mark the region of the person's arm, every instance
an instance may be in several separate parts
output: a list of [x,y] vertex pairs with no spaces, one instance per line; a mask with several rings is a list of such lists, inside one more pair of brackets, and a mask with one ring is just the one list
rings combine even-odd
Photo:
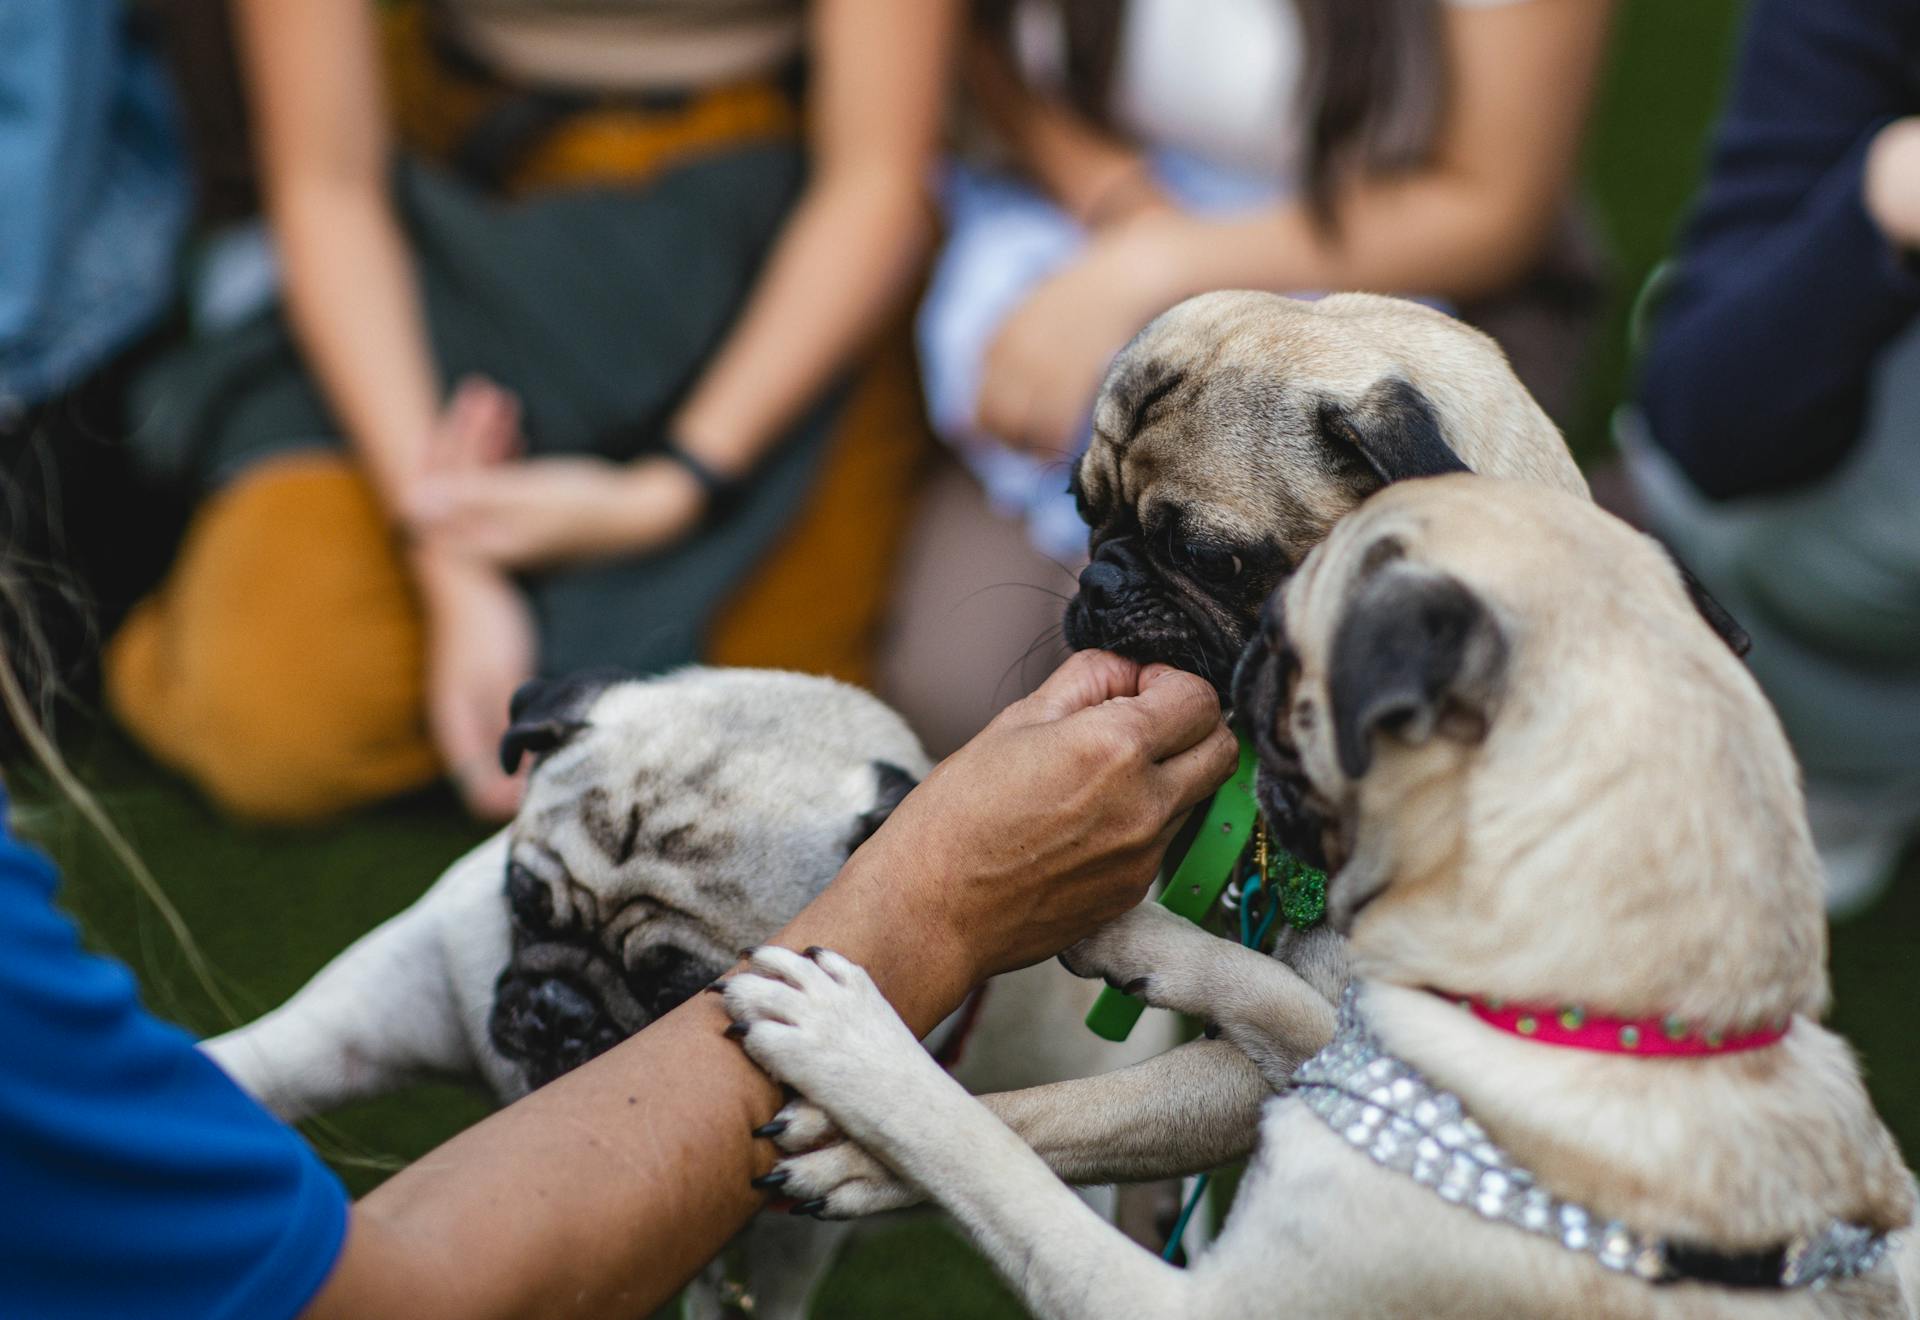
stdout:
[[1612,0],[1528,0],[1484,8],[1446,7],[1443,27],[1448,97],[1430,161],[1400,176],[1359,176],[1336,189],[1337,229],[1323,230],[1302,203],[1290,203],[1266,215],[1198,224],[1175,265],[1181,292],[1236,286],[1284,291],[1369,289],[1463,300],[1498,291],[1526,272],[1552,231],[1579,159],[1580,142],[1604,57]]
[[[428,469],[479,450],[496,457],[517,445],[517,404],[498,387],[475,381],[444,411],[409,251],[388,197],[389,141],[372,0],[239,0],[237,14],[268,208],[282,263],[286,309],[300,347],[383,505],[401,521]],[[492,752],[505,725],[507,699],[535,668],[533,625],[516,590],[497,570],[423,539],[411,546],[408,559],[428,617],[428,707],[434,741],[469,806],[482,817],[504,818],[518,802],[519,783],[501,773]]]
[[[673,1295],[764,1203],[748,1181],[766,1170],[770,1154],[748,1134],[777,1110],[782,1095],[723,1033],[728,1023],[717,996],[701,994],[610,1052],[464,1132],[383,1185],[356,1205],[343,1257],[308,1313],[312,1320],[399,1312],[421,1317],[642,1316]],[[862,960],[908,1024],[922,1034],[953,1010],[981,978],[1044,958],[1140,900],[1181,817],[1229,774],[1237,756],[1210,687],[1189,675],[1083,652],[925,779],[820,897],[772,941],[794,949],[828,944]]]
[[1564,204],[1604,51],[1612,0],[1528,0],[1485,8],[1447,7],[1444,20],[1447,101],[1429,162],[1398,174],[1363,173],[1336,186],[1333,228],[1321,224],[1303,199],[1232,218],[1193,216],[1154,206],[1096,236],[1082,259],[1041,287],[1004,325],[988,354],[979,412],[984,429],[1031,448],[1062,449],[1078,436],[1101,375],[1114,352],[1153,315],[1193,294],[1228,287],[1283,292],[1365,290],[1466,299],[1498,290],[1525,272],[1537,256]]
[[905,6],[894,0],[821,0],[810,6],[808,118],[809,181],[738,321],[670,426],[687,449],[722,472],[741,473],[749,469],[896,312],[932,239],[933,223],[927,188],[938,142],[958,7],[954,0],[928,0]]
[[302,351],[387,508],[398,508],[409,485],[423,472],[440,396],[409,252],[386,193],[390,146],[372,0],[238,0],[238,36],[248,81],[266,202],[281,258],[287,312]]
[[975,32],[966,40],[961,67],[967,95],[1017,164],[1060,207],[1089,229],[1105,227],[1146,210],[1171,205],[1154,182],[1146,155],[1139,147],[1101,128],[1073,108],[1029,87],[1014,64],[1006,42],[991,34]]
[[1920,10],[1894,0],[1832,0],[1816,5],[1760,0],[1754,6],[1705,190],[1687,231],[1642,370],[1639,395],[1654,437],[1709,497],[1724,498],[1790,488],[1823,475],[1848,453],[1862,425],[1868,375],[1880,351],[1920,313],[1920,284],[1899,251],[1920,240],[1920,224],[1900,206],[1899,175],[1920,180],[1912,133],[1892,121],[1915,110],[1910,58],[1920,40]]

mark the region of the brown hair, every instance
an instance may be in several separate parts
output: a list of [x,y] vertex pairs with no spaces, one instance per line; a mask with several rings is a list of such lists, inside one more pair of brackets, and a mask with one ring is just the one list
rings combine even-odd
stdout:
[[[1437,0],[1274,0],[1295,4],[1304,26],[1307,62],[1298,105],[1306,125],[1303,192],[1314,214],[1329,228],[1335,223],[1335,194],[1341,182],[1359,170],[1401,170],[1420,164],[1430,151],[1445,89],[1444,62]],[[1045,0],[1061,13],[1065,35],[1065,96],[1075,109],[1101,125],[1111,125],[1108,112],[1126,0]],[[976,23],[1005,43],[1020,0],[975,0]]]

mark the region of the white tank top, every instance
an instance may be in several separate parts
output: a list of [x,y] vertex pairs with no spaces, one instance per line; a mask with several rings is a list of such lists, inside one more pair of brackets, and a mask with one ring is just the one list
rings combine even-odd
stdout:
[[[1128,0],[1108,108],[1115,123],[1146,145],[1188,152],[1219,166],[1282,180],[1295,178],[1303,141],[1298,102],[1305,67],[1304,32],[1293,0]],[[1014,42],[1023,70],[1033,85],[1057,88],[1063,83],[1065,39],[1058,10],[1040,0],[1024,0],[1015,13]],[[1475,8],[1522,2],[1526,0],[1441,0],[1448,7]]]

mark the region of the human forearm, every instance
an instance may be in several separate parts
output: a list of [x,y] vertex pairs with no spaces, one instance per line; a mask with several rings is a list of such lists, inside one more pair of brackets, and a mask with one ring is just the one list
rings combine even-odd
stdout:
[[413,272],[403,236],[379,187],[312,181],[288,183],[274,199],[273,213],[285,269],[287,303],[294,330],[316,377],[387,508],[399,508],[407,488],[422,472],[439,408],[439,391]]
[[1363,182],[1347,191],[1339,206],[1337,230],[1321,227],[1303,205],[1287,204],[1257,214],[1228,218],[1155,218],[1138,240],[1154,247],[1143,264],[1166,281],[1168,302],[1217,288],[1260,288],[1279,292],[1379,290],[1465,301],[1503,288],[1528,270],[1552,230],[1558,196],[1528,195],[1485,184],[1470,175],[1435,170],[1396,179]]
[[584,1069],[571,1073],[461,1134],[381,1186],[357,1205],[345,1258],[317,1316],[389,1314],[401,1303],[425,1320],[527,1316],[626,1317],[650,1314],[716,1253],[763,1203],[748,1183],[763,1167],[746,1134],[776,1111],[780,1094],[723,1035],[727,1023],[715,997],[701,995]]
[[724,475],[748,470],[886,322],[906,292],[933,231],[925,183],[936,149],[946,73],[959,7],[955,0],[924,0],[905,6],[890,0],[819,0],[808,6],[810,79],[807,111],[811,182],[779,238],[740,319],[675,419],[674,431],[687,450]]
[[1720,499],[1791,489],[1829,473],[1849,452],[1860,434],[1871,370],[1885,346],[1920,314],[1920,283],[1869,217],[1861,201],[1860,166],[1864,142],[1809,187],[1792,215],[1753,232],[1710,234],[1683,254],[1642,369],[1639,393],[1654,435],[1705,494]]
[[746,473],[895,312],[908,290],[932,235],[931,217],[922,185],[914,174],[885,168],[852,167],[825,175],[808,189],[787,225],[743,314],[673,422],[674,433],[689,450],[724,474]]
[[1136,146],[1102,130],[1068,106],[1030,90],[1012,64],[1003,41],[978,33],[966,45],[964,67],[968,92],[1018,165],[1070,215],[1092,228],[1165,200],[1153,183],[1145,157]]
[[[359,1202],[338,1289],[317,1316],[380,1313],[405,1294],[415,1315],[467,1319],[519,1316],[626,1317],[646,1314],[671,1297],[765,1202],[749,1181],[768,1167],[773,1153],[748,1139],[780,1107],[781,1093],[723,1034],[728,1022],[715,996],[699,995],[593,1064],[569,1074],[460,1135]],[[966,946],[931,922],[901,928],[891,902],[905,888],[923,893],[933,887],[925,878],[883,873],[856,857],[831,888],[773,941],[799,950],[816,943],[860,950],[883,989],[925,1030],[963,999],[975,973]]]
[[426,333],[405,241],[386,197],[386,175],[392,150],[385,113],[375,9],[372,0],[236,0],[234,11],[266,198],[281,256],[288,308],[297,337],[338,419],[367,464],[384,501],[392,508],[417,467],[438,408]]
[[1186,282],[1195,289],[1252,285],[1276,290],[1369,289],[1465,300],[1495,291],[1525,272],[1550,234],[1576,168],[1583,129],[1603,59],[1613,0],[1531,0],[1489,7],[1443,7],[1441,40],[1447,91],[1432,145],[1421,165],[1400,171],[1360,170],[1336,182],[1330,202],[1336,226],[1318,226],[1305,205],[1283,205],[1264,214],[1203,225],[1189,237]]

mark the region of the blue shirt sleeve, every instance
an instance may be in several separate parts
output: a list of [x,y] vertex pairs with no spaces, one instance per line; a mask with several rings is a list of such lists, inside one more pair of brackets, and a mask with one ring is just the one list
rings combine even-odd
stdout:
[[1705,493],[1718,499],[1791,488],[1818,478],[1841,462],[1859,436],[1876,355],[1920,313],[1920,285],[1864,209],[1864,157],[1874,134],[1891,119],[1920,111],[1920,7],[1909,0],[1754,0],[1729,102],[1718,133],[1705,189],[1682,241],[1674,280],[1642,371],[1641,400],[1654,436]]
[[30,1319],[221,1317],[268,1320],[297,1315],[323,1284],[344,1243],[348,1206],[344,1188],[301,1138],[246,1095],[180,1031],[145,1012],[126,968],[82,950],[72,923],[52,906],[55,878],[49,863],[10,836],[0,795],[0,1143],[0,1315]]
[[40,402],[83,378],[160,317],[174,294],[176,254],[190,221],[191,185],[168,76],[157,55],[131,28],[126,0],[0,0],[0,405]]

